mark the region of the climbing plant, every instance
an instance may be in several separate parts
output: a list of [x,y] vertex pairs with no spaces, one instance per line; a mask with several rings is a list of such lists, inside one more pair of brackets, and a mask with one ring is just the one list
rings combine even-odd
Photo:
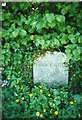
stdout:
[[[77,93],[81,92],[82,84],[81,80],[82,70],[82,56],[82,26],[81,22],[82,20],[81,15],[82,17],[82,11],[81,9],[82,5],[78,2],[64,2],[58,3],[54,2],[20,2],[16,3],[16,2],[11,3],[7,2],[5,7],[3,5],[2,12],[2,40],[3,38],[2,45],[2,49],[3,61],[2,65],[4,69],[3,72],[3,81],[7,79],[7,87],[3,87],[4,94],[3,95],[3,100],[7,99],[5,96],[5,91],[7,91],[8,97],[11,93],[11,99],[9,96],[8,101],[12,100],[11,101],[15,100],[15,97],[13,100],[13,95],[17,96],[19,92],[21,97],[23,95],[22,90],[23,88],[23,92],[28,90],[27,86],[33,87],[33,79],[32,72],[33,60],[41,54],[48,50],[53,51],[55,50],[65,52],[70,62],[69,64],[70,78],[70,89],[73,93]],[[8,94],[8,89],[10,89],[9,93]],[[12,117],[14,113],[13,112]],[[4,115],[7,116],[7,114]],[[19,106],[18,109],[20,108]]]
[[[82,56],[81,58],[82,52],[82,33],[81,28],[82,30],[81,20],[81,16],[82,12],[81,8],[81,4],[76,2],[70,3],[43,3],[44,2],[38,3],[33,2],[25,3],[6,3],[6,6],[3,7],[3,14],[2,18],[3,22],[3,27],[2,32],[3,32],[2,36],[3,40],[3,54],[4,59],[3,66],[5,69],[3,73],[4,75],[3,79],[6,79],[11,78],[12,80],[18,77],[18,73],[21,76],[18,78],[28,81],[25,83],[28,83],[32,78],[30,74],[31,74],[32,70],[32,61],[33,55],[37,54],[38,51],[38,54],[41,50],[44,51],[50,49],[58,50],[66,53],[69,59],[73,62],[78,62],[78,66],[82,60]],[[79,79],[80,79],[80,75],[81,73],[80,68],[78,71],[79,75]]]

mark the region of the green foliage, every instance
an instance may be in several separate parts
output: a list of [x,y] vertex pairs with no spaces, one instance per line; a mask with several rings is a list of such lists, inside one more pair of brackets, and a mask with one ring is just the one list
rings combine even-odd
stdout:
[[[71,118],[79,117],[81,116],[79,112],[80,110],[80,102],[76,103],[74,103],[76,104],[71,106],[67,100],[68,100],[67,96],[67,92],[61,90],[61,92],[57,91],[57,94],[53,93],[53,89],[47,89],[44,85],[43,91],[44,91],[39,97],[38,90],[39,92],[39,87],[35,86],[33,89],[33,79],[32,72],[33,60],[41,54],[48,50],[55,50],[65,52],[68,57],[70,62],[69,66],[70,78],[70,90],[74,93],[81,93],[82,84],[81,79],[82,71],[81,73],[82,65],[82,37],[82,33],[81,14],[82,16],[81,4],[76,2],[72,3],[54,3],[41,2],[37,3],[33,2],[29,2],[27,3],[6,3],[6,6],[3,7],[2,16],[3,24],[2,33],[2,40],[3,38],[2,47],[2,55],[3,61],[2,65],[4,69],[3,72],[3,80],[7,80],[8,82],[8,87],[4,86],[3,89],[3,107],[4,117],[21,117],[22,113],[23,117],[27,116],[27,115],[32,118],[36,115],[37,109],[41,112],[42,112],[42,107],[46,106],[46,110],[50,109],[53,113],[46,112],[45,114],[43,113],[44,118],[49,117],[54,118],[54,113],[53,115],[54,110],[58,110],[59,112],[58,117],[61,118],[67,117],[66,118],[72,117]],[[54,105],[51,108],[48,103],[53,101],[53,96],[57,97],[56,105],[56,109]],[[31,91],[33,95],[32,99],[27,95],[31,93],[29,92]],[[52,96],[50,99],[47,95],[49,92]],[[64,103],[62,104],[61,103],[61,97],[63,97],[62,99],[64,99]],[[19,100],[20,104],[16,103],[15,100]],[[21,99],[24,95],[25,101],[21,100]],[[66,107],[66,110],[62,107],[63,104]],[[43,101],[44,104],[38,105]],[[11,109],[13,109],[12,114],[9,113],[11,113]],[[63,93],[66,96],[62,96]],[[47,103],[46,102],[46,101],[50,101]]]
[[[27,87],[20,85],[22,86],[17,89],[17,85],[18,87],[20,83],[16,84],[13,84],[16,90],[14,93],[12,90],[6,91],[8,93],[3,92],[3,99],[6,100],[7,98],[7,101],[3,101],[4,106],[3,107],[3,112],[4,118],[36,118],[40,119],[41,118],[60,118],[81,118],[82,114],[81,113],[81,96],[78,94],[74,94],[74,95],[70,92],[68,90],[68,86],[64,86],[64,87],[61,86],[56,84],[53,88],[50,88],[46,87],[46,84],[40,83],[34,86],[31,90],[30,92],[30,88],[26,86]],[[7,88],[5,85],[5,89],[7,90]],[[11,94],[12,92],[13,96]],[[11,110],[12,108],[12,112]]]

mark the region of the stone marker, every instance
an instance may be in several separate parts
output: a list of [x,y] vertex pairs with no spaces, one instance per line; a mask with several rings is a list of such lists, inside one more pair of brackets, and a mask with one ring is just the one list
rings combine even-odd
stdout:
[[33,73],[34,83],[39,82],[44,82],[51,86],[53,83],[68,84],[68,71],[67,64],[65,64],[69,61],[68,60],[65,54],[61,52],[57,52],[55,51],[52,53],[48,51],[47,51],[44,56],[41,56],[34,61],[33,69]]

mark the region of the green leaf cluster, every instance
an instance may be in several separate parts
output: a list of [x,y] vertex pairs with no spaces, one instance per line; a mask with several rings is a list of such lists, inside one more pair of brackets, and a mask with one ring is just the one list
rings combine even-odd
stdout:
[[[18,86],[21,84],[20,83],[16,84],[15,85],[15,89],[16,89],[13,93],[12,90],[11,88],[10,91],[8,91],[6,86],[5,85],[5,89],[7,93],[6,94],[4,90],[3,93],[3,99],[6,99],[7,97],[7,101],[3,101],[4,107],[3,105],[4,118],[20,118],[18,117],[30,119],[36,118],[41,119],[41,118],[46,119],[46,116],[48,119],[55,118],[61,119],[76,118],[80,118],[82,114],[81,113],[81,96],[78,94],[74,94],[74,95],[70,92],[68,92],[68,86],[63,86],[55,84],[53,87],[54,88],[49,88],[43,83],[39,83],[34,86],[34,88],[30,89],[27,85],[26,87],[23,85],[17,89],[17,85]],[[14,83],[13,81],[11,87],[13,87]],[[7,107],[5,106],[8,105]],[[7,108],[7,113],[6,111]],[[12,108],[12,112],[11,110]],[[11,111],[11,115],[10,113]],[[13,97],[12,95],[13,94]]]
[[[82,16],[81,4],[78,2],[69,3],[67,2],[63,3],[41,2],[26,2],[22,3],[17,2],[19,3],[7,3],[5,4],[7,5],[2,8],[2,40],[3,38],[2,45],[2,60],[3,58],[2,67],[4,68],[2,81],[7,80],[8,82],[8,86],[4,86],[3,89],[3,108],[4,116],[7,117],[14,117],[14,115],[21,118],[21,112],[24,117],[28,115],[29,116],[33,117],[36,115],[35,111],[38,112],[36,109],[40,110],[41,113],[42,111],[42,107],[47,109],[51,108],[50,109],[51,112],[43,113],[44,118],[48,117],[48,115],[52,118],[54,118],[54,110],[59,110],[59,118],[64,118],[66,115],[66,118],[72,117],[72,118],[81,116],[81,114],[77,113],[80,111],[76,109],[76,108],[80,106],[80,102],[79,104],[74,106],[70,106],[68,101],[67,100],[67,92],[62,92],[57,91],[53,92],[52,88],[50,91],[44,86],[44,92],[39,95],[38,91],[39,91],[40,88],[36,87],[33,88],[33,60],[48,50],[53,51],[55,50],[65,52],[69,60],[70,84],[70,89],[74,93],[79,93],[81,92],[82,84],[81,80],[82,70],[82,36],[82,26],[81,22]],[[56,108],[54,103],[51,107],[49,103],[53,103],[53,97],[58,97],[57,98],[56,104]],[[34,97],[31,100],[30,97],[26,94],[31,94],[31,92],[34,93]],[[15,100],[19,100],[20,99],[20,104],[16,104]],[[24,95],[25,100],[24,103],[21,99]],[[52,97],[46,96],[50,93]],[[44,104],[38,105],[43,101]],[[10,116],[11,110],[12,109],[13,109],[12,113]],[[64,107],[64,106],[66,107],[66,112]],[[59,100],[62,98],[63,101]],[[31,101],[29,104],[29,100]],[[29,106],[30,104],[30,108],[29,110]],[[77,100],[76,96],[75,97]],[[57,117],[56,115],[55,118]]]

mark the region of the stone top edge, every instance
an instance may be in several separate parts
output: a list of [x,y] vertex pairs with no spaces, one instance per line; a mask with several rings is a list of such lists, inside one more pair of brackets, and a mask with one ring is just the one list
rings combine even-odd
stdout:
[[68,63],[69,61],[70,60],[66,58],[66,54],[60,51],[56,51],[50,52],[52,51],[46,51],[45,53],[39,56],[33,61],[35,61],[34,64],[37,60],[38,61],[47,55],[51,54],[49,55],[54,55],[57,54],[55,55],[59,54],[57,55],[62,54],[67,60]]

